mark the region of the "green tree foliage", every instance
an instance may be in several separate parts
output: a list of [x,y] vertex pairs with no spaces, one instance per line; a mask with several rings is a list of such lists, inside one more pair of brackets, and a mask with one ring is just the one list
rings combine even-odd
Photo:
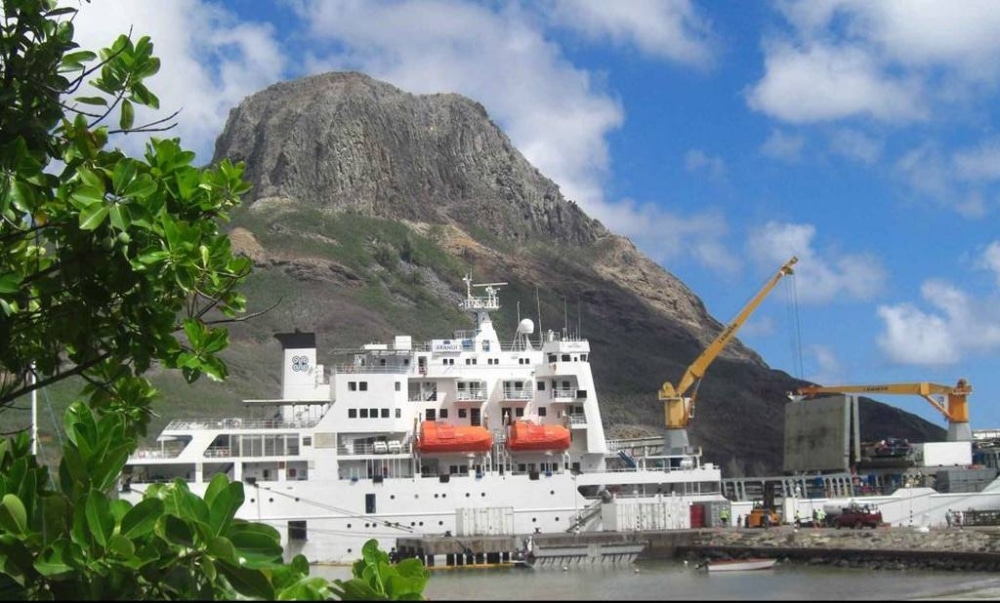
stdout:
[[228,331],[221,325],[242,313],[246,302],[236,288],[250,272],[249,260],[234,256],[220,225],[250,186],[242,178],[243,166],[226,163],[199,169],[177,139],[150,139],[142,159],[131,158],[108,144],[115,134],[157,130],[171,119],[136,126],[136,107],[158,108],[158,99],[143,83],[160,69],[150,39],[121,36],[99,54],[79,49],[73,41],[73,8],[59,7],[54,0],[0,0],[0,279],[0,408],[58,380],[77,375],[85,385],[64,418],[67,437],[56,477],[36,461],[27,433],[0,441],[0,598],[37,600],[180,599],[419,599],[428,574],[417,560],[391,565],[374,540],[367,544],[350,580],[332,582],[308,575],[309,563],[301,556],[283,564],[279,533],[271,526],[235,519],[244,499],[243,484],[216,476],[201,499],[180,482],[151,487],[136,506],[114,496],[123,466],[147,426],[156,392],[144,375],[154,364],[181,372],[190,383],[204,375],[223,380],[228,372],[218,354],[228,346]]

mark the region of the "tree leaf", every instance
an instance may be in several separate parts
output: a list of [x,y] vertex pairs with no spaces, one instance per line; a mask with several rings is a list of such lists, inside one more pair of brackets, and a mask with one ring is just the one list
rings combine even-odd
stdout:
[[259,570],[249,568],[242,566],[237,566],[224,562],[220,562],[217,567],[236,591],[247,597],[269,600],[274,600],[274,589],[263,573]]
[[121,112],[119,125],[122,130],[129,130],[133,127],[135,115],[134,112],[134,108],[132,102],[126,99],[122,99]]
[[106,549],[114,529],[114,520],[107,497],[100,491],[92,489],[88,494],[86,504],[86,515],[88,527],[96,542]]
[[120,533],[130,539],[137,539],[153,531],[157,521],[162,515],[164,511],[164,504],[162,500],[155,498],[145,498],[130,509],[122,519]]
[[0,527],[7,531],[24,537],[28,532],[28,523],[27,512],[20,498],[13,494],[5,494],[0,502]]
[[89,205],[81,210],[79,220],[79,225],[82,230],[93,230],[99,227],[108,216],[109,211],[109,207],[103,203]]
[[16,293],[19,291],[22,280],[21,275],[14,273],[8,273],[0,276],[0,294],[11,294]]

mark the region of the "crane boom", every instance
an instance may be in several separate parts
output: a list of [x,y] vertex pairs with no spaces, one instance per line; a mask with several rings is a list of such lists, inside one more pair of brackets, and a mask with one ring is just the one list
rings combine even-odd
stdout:
[[[955,386],[947,386],[927,382],[897,383],[873,385],[805,386],[797,389],[792,398],[812,397],[825,393],[848,394],[907,394],[920,395],[942,414],[949,423],[949,439],[971,439],[969,428],[968,396],[973,389],[966,379],[959,379]],[[947,405],[943,404],[933,396],[945,397]],[[968,438],[963,437],[968,431]]]
[[[793,273],[792,266],[799,260],[793,256],[769,279],[761,289],[741,310],[737,315],[709,345],[687,369],[677,386],[665,381],[659,390],[658,399],[664,401],[665,420],[668,430],[680,430],[685,429],[689,421],[693,417],[697,387],[709,366],[733,338],[739,329],[782,277]],[[695,389],[690,397],[685,397],[686,392],[694,385]],[[686,440],[686,433],[682,439]]]

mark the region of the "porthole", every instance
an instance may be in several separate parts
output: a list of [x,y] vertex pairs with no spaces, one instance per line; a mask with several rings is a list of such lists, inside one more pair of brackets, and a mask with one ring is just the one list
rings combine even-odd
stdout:
[[470,493],[466,493],[465,495],[467,498],[471,496]]
[[532,518],[532,522],[535,523],[533,522],[537,522],[537,518]]

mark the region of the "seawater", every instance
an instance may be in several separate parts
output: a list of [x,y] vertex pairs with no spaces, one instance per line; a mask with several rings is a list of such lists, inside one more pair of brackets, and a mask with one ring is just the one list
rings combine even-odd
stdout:
[[[462,568],[433,570],[423,596],[431,600],[811,600],[888,600],[982,596],[969,594],[974,589],[994,588],[1000,585],[996,575],[988,573],[915,570],[874,570],[808,565],[796,562],[784,562],[769,570],[710,574],[682,561],[641,560],[629,565],[573,565],[563,567],[526,569],[512,568]],[[311,574],[331,578],[350,578],[350,568],[345,566],[315,566]]]

